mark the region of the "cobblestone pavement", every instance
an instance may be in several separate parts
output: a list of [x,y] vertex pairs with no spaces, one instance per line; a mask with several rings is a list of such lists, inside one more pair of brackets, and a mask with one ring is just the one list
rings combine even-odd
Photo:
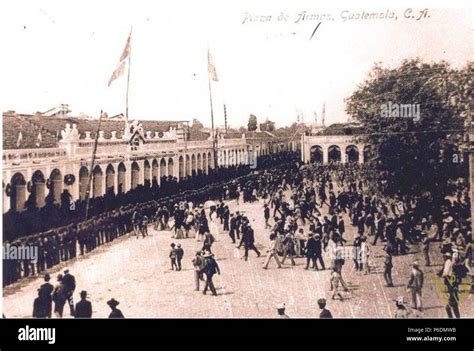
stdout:
[[[207,317],[211,318],[250,317],[267,318],[276,316],[276,305],[285,303],[289,317],[318,317],[319,311],[317,300],[324,296],[328,301],[328,307],[335,317],[388,318],[393,317],[395,310],[394,299],[403,295],[410,305],[411,300],[405,289],[414,255],[423,260],[418,248],[413,246],[409,255],[394,257],[393,279],[395,287],[386,289],[382,274],[382,242],[373,248],[372,271],[367,275],[354,271],[352,262],[346,261],[343,270],[343,275],[350,288],[350,293],[344,293],[344,301],[331,300],[329,277],[330,271],[304,271],[305,258],[297,258],[294,268],[287,261],[282,269],[277,269],[275,262],[271,262],[268,270],[262,269],[269,232],[264,226],[262,202],[239,204],[232,200],[229,204],[232,212],[238,208],[248,216],[255,231],[256,246],[262,253],[260,259],[251,251],[247,263],[239,257],[244,253],[233,245],[227,233],[221,231],[212,247],[223,275],[215,277],[215,283],[219,296],[215,297],[194,291],[193,267],[191,261],[196,250],[202,247],[195,239],[172,240],[170,232],[157,232],[149,228],[150,236],[146,238],[125,237],[97,249],[89,255],[56,269],[57,273],[67,267],[76,278],[77,286],[74,299],[78,300],[80,290],[87,290],[93,305],[93,317],[107,317],[110,311],[105,301],[113,297],[121,302],[119,307],[126,317]],[[3,289],[3,311],[6,317],[30,317],[34,298],[42,278],[32,278]],[[423,291],[424,312],[414,317],[446,317],[445,307],[446,299],[440,279],[434,273],[442,267],[438,258],[433,267],[421,267],[425,274],[425,287]],[[182,272],[171,271],[168,256],[170,242],[180,242],[185,252]],[[474,297],[467,293],[469,285],[462,285],[460,308],[462,317],[474,317]],[[345,238],[351,240],[355,231],[345,215],[346,231]],[[432,246],[434,259],[437,243]],[[65,306],[65,318],[70,313]]]

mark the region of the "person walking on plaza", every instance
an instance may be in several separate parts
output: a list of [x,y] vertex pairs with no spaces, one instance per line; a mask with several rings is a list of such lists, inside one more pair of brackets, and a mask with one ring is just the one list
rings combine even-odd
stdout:
[[207,252],[204,256],[205,262],[203,270],[203,272],[206,276],[206,283],[203,292],[204,296],[209,288],[210,289],[212,293],[213,296],[217,296],[217,294],[213,281],[213,277],[216,273],[220,275],[220,270],[218,265],[215,259],[214,260],[214,255],[209,252]]
[[45,283],[42,284],[39,289],[39,296],[46,306],[48,311],[47,318],[51,318],[52,312],[52,294],[54,290],[54,286],[53,285],[49,283],[50,279],[50,277],[49,273],[45,273],[44,279]]
[[54,303],[54,312],[57,318],[62,318],[63,314],[64,305],[65,305],[67,299],[65,291],[64,285],[62,282],[63,278],[63,274],[58,274],[57,280],[58,282],[54,289],[52,296],[52,299]]
[[176,245],[173,243],[170,244],[171,249],[170,250],[169,255],[171,266],[171,270],[178,270],[178,267],[176,262],[177,260],[177,254]]
[[411,293],[412,297],[412,304],[414,309],[418,309],[421,313],[422,309],[422,290],[424,282],[424,276],[423,272],[419,269],[419,262],[415,260],[413,263],[413,266],[407,286],[407,291]]
[[33,305],[33,310],[32,317],[35,318],[50,318],[50,310],[47,302],[41,295],[41,291],[42,290],[38,289],[38,295],[35,299]]
[[237,243],[236,242],[237,226],[237,221],[238,221],[237,217],[235,213],[232,213],[231,216],[230,220],[229,235],[231,239],[233,244]]
[[180,243],[178,243],[175,252],[176,250],[176,255],[177,271],[181,271],[182,268],[181,263],[182,259],[184,255],[184,251],[182,248]]
[[203,274],[203,270],[205,262],[203,257],[202,255],[202,251],[197,251],[195,256],[193,260],[192,261],[194,269],[195,287],[195,291],[199,291],[200,287],[200,280],[204,280],[202,276]]
[[287,233],[283,242],[285,248],[283,258],[281,262],[283,265],[287,257],[288,259],[289,257],[292,266],[296,265],[294,258],[296,252],[295,251],[295,247],[293,238],[291,234],[292,233]]
[[92,306],[91,302],[87,300],[87,291],[84,290],[80,292],[80,296],[81,300],[76,304],[75,313],[75,318],[91,318],[92,316]]
[[254,242],[255,242],[253,229],[247,224],[245,224],[244,226],[243,224],[242,234],[242,238],[238,247],[236,248],[240,248],[243,244],[245,252],[244,255],[245,261],[249,260],[248,259],[248,251],[253,249],[256,253],[258,258],[261,255],[258,249],[255,247]]
[[107,301],[107,303],[111,309],[111,313],[110,313],[108,318],[113,319],[118,319],[125,318],[123,314],[120,309],[117,308],[118,304],[119,306],[119,301],[118,301],[113,298],[111,300]]
[[68,269],[66,269],[63,276],[62,281],[64,288],[65,295],[70,309],[70,315],[74,317],[74,306],[73,295],[76,287],[76,283],[75,278],[72,274],[70,274]]
[[388,249],[386,252],[384,259],[384,278],[388,287],[393,287],[392,275],[392,271],[393,265],[392,256]]
[[316,255],[317,249],[317,245],[318,245],[314,237],[313,233],[309,233],[309,238],[306,244],[306,248],[305,252],[306,258],[306,265],[305,270],[308,270],[310,267],[310,263],[312,263],[312,268],[317,271]]
[[265,225],[265,229],[271,229],[271,225],[269,224],[270,212],[270,208],[269,208],[267,203],[265,203],[264,206],[264,213]]
[[322,319],[332,319],[333,317],[331,313],[327,308],[326,310],[326,299],[322,298],[319,298],[317,302],[319,307],[321,310],[319,318]]
[[361,238],[361,248],[360,246],[361,252],[362,264],[360,264],[364,266],[364,274],[366,275],[370,273],[370,267],[369,263],[370,259],[370,245],[367,240],[367,236],[366,238],[365,236]]
[[267,256],[263,266],[263,269],[268,269],[269,261],[270,263],[271,258],[274,258],[278,266],[278,269],[282,267],[278,257],[278,255],[276,251],[276,240],[277,236],[275,233],[271,233],[270,236],[270,245],[267,251]]
[[341,293],[339,291],[339,286],[342,285],[342,286],[347,293],[348,290],[346,286],[345,288],[345,284],[342,279],[341,275],[337,270],[333,270],[331,274],[330,283],[330,289],[332,292],[332,299],[335,300],[337,296],[339,297],[341,301],[343,301],[343,297]]

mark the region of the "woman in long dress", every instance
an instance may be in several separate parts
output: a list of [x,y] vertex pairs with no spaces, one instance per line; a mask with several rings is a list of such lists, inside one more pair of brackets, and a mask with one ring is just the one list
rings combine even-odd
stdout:
[[210,229],[210,233],[215,237],[219,234],[219,226],[220,222],[217,215],[217,211],[213,208],[214,209],[211,209],[210,217],[211,221]]

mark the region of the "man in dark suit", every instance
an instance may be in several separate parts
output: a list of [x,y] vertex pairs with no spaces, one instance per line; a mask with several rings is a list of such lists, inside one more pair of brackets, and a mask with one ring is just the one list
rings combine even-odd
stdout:
[[118,301],[113,298],[111,300],[107,301],[107,303],[111,309],[112,310],[108,318],[125,318],[123,314],[120,309],[117,308],[118,304],[119,306],[119,301]]
[[42,284],[39,289],[39,297],[46,307],[48,312],[47,314],[47,318],[51,318],[52,310],[52,293],[54,289],[53,285],[49,283],[50,279],[50,277],[49,273],[45,273],[44,279],[45,283]]
[[248,259],[248,252],[249,250],[253,250],[257,253],[257,257],[260,257],[260,253],[258,249],[255,247],[254,242],[255,241],[254,236],[254,232],[250,225],[246,224],[244,226],[243,224],[242,234],[242,238],[238,247],[239,249],[243,243],[245,251],[244,256],[246,262]]
[[331,313],[328,309],[324,308],[326,307],[326,299],[322,298],[317,301],[319,308],[321,309],[320,316],[321,319],[332,319],[333,317]]
[[315,254],[314,267],[316,270],[320,270],[318,268],[317,261],[319,261],[322,270],[324,270],[326,269],[322,255],[322,246],[323,244],[320,238],[320,236],[321,235],[317,234],[315,236],[315,243],[316,243],[314,247]]
[[204,296],[206,294],[208,287],[211,291],[213,296],[217,296],[217,293],[212,280],[214,274],[218,273],[220,276],[220,270],[218,265],[215,259],[214,260],[214,255],[208,252],[204,255],[205,261],[204,267],[203,269],[203,273],[205,273],[206,277],[206,281],[205,286],[203,292]]
[[230,226],[229,235],[232,240],[232,243],[236,243],[235,237],[237,232],[237,217],[235,214],[231,214],[230,222]]
[[308,270],[310,265],[310,261],[312,264],[312,268],[316,270],[316,248],[317,244],[315,239],[313,233],[309,233],[309,238],[306,244],[306,265],[305,269]]
[[76,305],[75,310],[75,318],[91,318],[92,316],[92,307],[91,302],[86,300],[87,296],[87,292],[85,291],[81,291],[80,295],[81,299]]
[[64,288],[65,295],[70,308],[70,315],[74,317],[74,311],[73,294],[75,290],[76,286],[76,284],[75,277],[71,274],[70,274],[68,269],[67,269],[65,270],[64,271],[64,275],[62,279],[62,281]]

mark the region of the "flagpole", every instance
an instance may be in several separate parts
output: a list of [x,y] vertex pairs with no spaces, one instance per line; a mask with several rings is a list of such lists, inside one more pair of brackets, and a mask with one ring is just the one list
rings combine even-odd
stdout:
[[212,132],[213,152],[213,159],[214,169],[217,169],[217,164],[216,141],[216,137],[214,129],[214,121],[213,108],[212,95],[211,82],[210,73],[208,73],[208,78],[209,94],[210,98],[211,116],[211,126]]
[[[128,123],[129,113],[129,90],[130,80],[131,60],[131,41],[130,43],[130,49],[128,57],[128,69],[127,78],[126,97],[126,103],[125,118]],[[131,40],[131,35],[132,33],[133,27],[131,27],[130,35],[129,37],[130,39],[128,40]]]
[[90,168],[88,183],[86,193],[86,203],[85,216],[85,220],[89,219],[88,218],[89,207],[90,199],[90,190],[92,182],[93,173],[96,156],[99,135],[102,119],[103,112],[101,109],[100,114],[99,121],[95,137],[93,151],[92,156],[92,160]]

